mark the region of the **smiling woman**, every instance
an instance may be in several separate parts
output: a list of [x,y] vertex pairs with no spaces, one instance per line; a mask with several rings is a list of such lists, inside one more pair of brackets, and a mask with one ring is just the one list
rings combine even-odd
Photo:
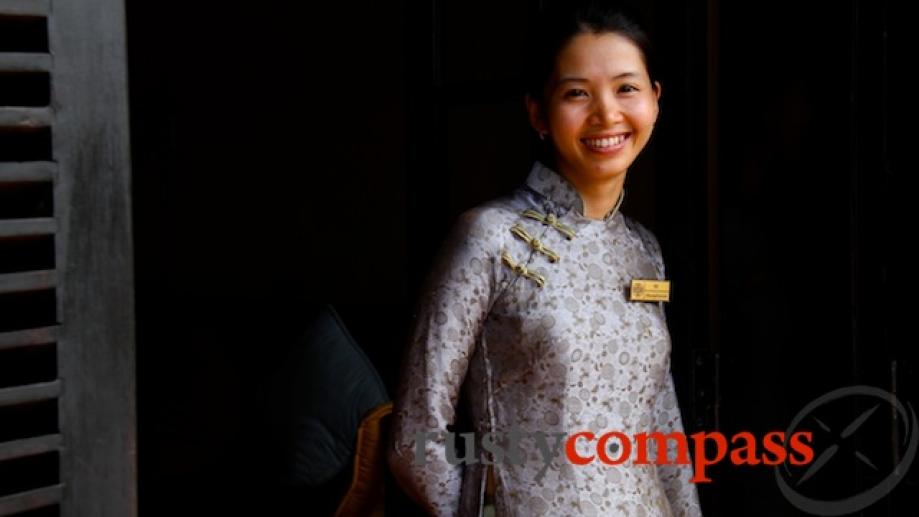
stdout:
[[627,170],[649,140],[659,113],[660,83],[651,79],[642,45],[648,46],[638,29],[622,15],[610,17],[609,28],[622,30],[594,30],[577,34],[559,51],[549,78],[538,78],[525,98],[531,123],[541,136],[548,136],[552,148],[551,165],[575,185],[584,198],[587,217],[600,218],[610,210],[621,194]]
[[[684,432],[670,369],[670,339],[662,304],[641,301],[628,289],[634,280],[664,280],[664,267],[658,242],[646,228],[619,212],[627,170],[649,140],[659,112],[660,85],[650,78],[644,33],[626,16],[606,5],[590,3],[546,12],[538,30],[529,91],[525,98],[531,123],[547,145],[543,158],[534,163],[524,185],[512,193],[464,212],[445,243],[423,289],[395,400],[388,460],[398,483],[433,516],[478,515],[490,507],[496,515],[621,515],[700,516],[701,512],[689,464],[573,465],[557,454],[546,464],[537,457],[517,463],[494,453],[480,461],[457,462],[450,431],[456,426],[461,392],[465,394],[475,433],[464,450],[539,450],[526,436],[563,435],[574,429],[613,430],[628,434]],[[483,436],[524,436],[519,442],[482,448]],[[578,443],[577,455],[589,453],[587,444]],[[672,459],[677,446],[668,444],[665,454]]]
[[628,38],[615,33],[585,33],[575,37],[558,57],[557,68],[545,99],[542,103],[531,96],[526,97],[533,126],[541,133],[548,133],[555,151],[555,168],[571,181],[585,197],[587,217],[600,217],[611,209],[622,189],[627,169],[649,140],[659,111],[657,102],[661,91],[660,83],[651,84],[638,47]]

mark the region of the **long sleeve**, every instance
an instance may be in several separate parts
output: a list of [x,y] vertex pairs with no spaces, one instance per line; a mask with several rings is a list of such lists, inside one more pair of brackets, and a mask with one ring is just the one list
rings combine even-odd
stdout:
[[[658,467],[658,475],[667,496],[674,517],[701,517],[702,513],[696,485],[690,481],[693,474],[692,463],[685,465],[662,465]],[[685,433],[671,370],[671,361],[668,356],[663,374],[661,388],[654,401],[655,429],[667,433],[674,432]],[[655,235],[639,224],[638,229],[658,270],[660,280],[666,278],[665,266],[660,245]],[[672,462],[677,456],[677,443],[673,440],[668,440],[667,456]],[[687,454],[691,457],[691,450],[687,450]]]
[[[489,233],[487,218],[481,209],[474,209],[462,214],[440,251],[417,304],[417,314],[407,351],[403,360],[400,384],[396,394],[387,459],[392,472],[403,489],[433,516],[454,516],[458,510],[463,473],[461,465],[450,465],[446,455],[446,427],[455,422],[459,394],[495,289],[494,250],[488,249]],[[416,459],[418,452],[416,438],[428,432],[423,450],[424,464]]]
[[[658,466],[658,474],[670,504],[674,517],[698,517],[702,516],[696,485],[690,481],[693,473],[691,464],[683,465],[676,464]],[[665,433],[676,432],[684,433],[684,429],[672,375],[669,368],[665,371],[662,389],[655,398],[654,407],[656,418],[656,429]],[[677,443],[673,440],[668,440],[667,456],[672,462],[677,456]],[[691,460],[691,451],[688,452]]]

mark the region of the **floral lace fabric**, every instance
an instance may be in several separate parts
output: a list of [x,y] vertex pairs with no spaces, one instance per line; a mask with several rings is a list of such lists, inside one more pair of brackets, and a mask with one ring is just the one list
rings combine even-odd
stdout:
[[[454,465],[447,461],[445,435],[424,440],[424,464],[416,461],[418,433],[446,432],[456,422],[459,400],[466,401],[477,438],[490,431],[500,439],[513,429],[523,433],[622,432],[629,436],[650,431],[684,431],[670,371],[670,340],[662,304],[628,301],[628,287],[632,279],[664,279],[664,268],[659,246],[653,234],[615,209],[601,220],[585,218],[580,195],[564,177],[536,161],[524,185],[511,194],[464,212],[446,240],[423,289],[395,401],[387,460],[398,482],[434,516],[479,516],[483,508],[486,466],[482,462]],[[573,465],[562,452],[546,463],[537,444],[525,438],[519,443],[524,462],[496,461],[492,468],[495,480],[495,511],[498,516],[563,515],[604,515],[693,517],[702,515],[690,465],[623,464],[612,466],[596,460],[586,465]],[[582,457],[597,456],[596,443],[579,440],[577,450]],[[668,458],[676,457],[672,446]]]

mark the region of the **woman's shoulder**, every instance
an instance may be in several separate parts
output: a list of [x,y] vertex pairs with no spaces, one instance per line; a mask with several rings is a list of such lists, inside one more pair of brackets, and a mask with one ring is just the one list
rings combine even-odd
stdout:
[[433,277],[438,277],[451,271],[463,271],[464,267],[469,266],[469,270],[491,277],[501,262],[501,252],[506,246],[515,219],[519,217],[518,204],[513,195],[509,194],[480,204],[467,209],[460,213],[454,221],[441,245],[434,269]]
[[622,214],[623,219],[627,228],[642,241],[649,253],[656,259],[660,259],[662,254],[658,240],[654,233],[636,219],[626,215]]
[[505,236],[509,230],[521,217],[521,212],[530,207],[532,203],[527,200],[524,191],[518,189],[513,192],[497,197],[465,210],[458,217],[454,227],[454,233],[459,233],[474,238],[496,240]]

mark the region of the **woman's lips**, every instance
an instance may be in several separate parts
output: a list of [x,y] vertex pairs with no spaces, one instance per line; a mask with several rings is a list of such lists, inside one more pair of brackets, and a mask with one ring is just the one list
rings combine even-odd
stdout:
[[589,151],[600,154],[610,154],[615,153],[624,148],[625,143],[630,139],[632,133],[624,133],[613,136],[582,138],[581,141]]

